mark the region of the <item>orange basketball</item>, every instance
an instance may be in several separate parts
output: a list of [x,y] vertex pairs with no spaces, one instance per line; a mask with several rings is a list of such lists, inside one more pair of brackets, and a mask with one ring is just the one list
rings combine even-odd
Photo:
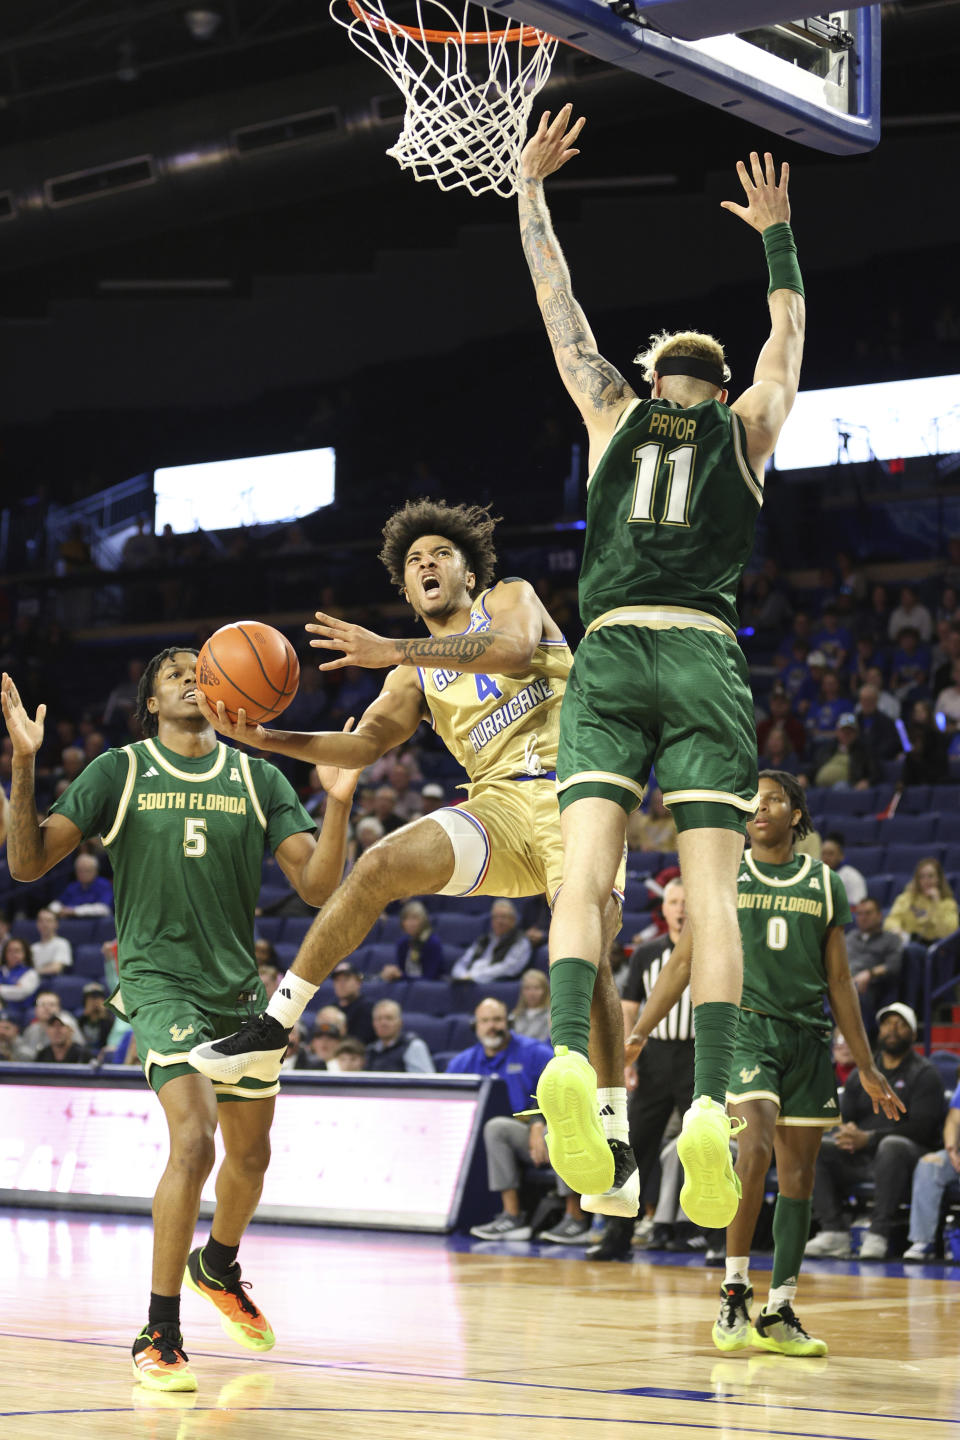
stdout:
[[287,707],[297,692],[299,680],[299,662],[291,644],[277,629],[260,621],[244,620],[223,627],[214,633],[203,646],[197,661],[197,684],[214,710],[218,701],[224,702],[230,720],[235,722],[239,708],[245,709],[247,721],[252,724],[274,719]]

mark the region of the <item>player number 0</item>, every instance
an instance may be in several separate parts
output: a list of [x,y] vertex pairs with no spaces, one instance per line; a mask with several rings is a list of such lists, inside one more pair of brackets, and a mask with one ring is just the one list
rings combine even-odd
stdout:
[[655,494],[662,462],[669,467],[667,499],[660,523],[683,526],[689,526],[687,511],[696,448],[693,444],[675,448],[664,457],[662,443],[649,441],[635,449],[632,457],[636,464],[636,476],[634,498],[628,521],[654,523],[653,509]]
[[767,927],[767,945],[771,950],[780,951],[786,949],[788,938],[788,929],[786,920],[782,917],[773,917],[768,920]]

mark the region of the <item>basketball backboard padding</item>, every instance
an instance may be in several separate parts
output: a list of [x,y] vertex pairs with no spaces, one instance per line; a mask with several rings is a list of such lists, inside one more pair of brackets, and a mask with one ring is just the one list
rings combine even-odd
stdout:
[[[830,78],[823,79],[732,33],[691,42],[668,37],[628,16],[615,13],[604,0],[491,0],[486,9],[538,27],[590,54],[734,114],[757,127],[831,154],[856,153],[872,149],[880,139],[880,4],[848,8],[830,13],[845,15],[854,43],[851,51],[838,54]],[[735,9],[746,10],[748,0],[735,0]],[[779,11],[794,9],[780,0]],[[764,10],[770,11],[770,0],[762,0]]]
[[[726,0],[721,4],[716,0],[637,0],[637,13],[655,28],[674,39],[697,40],[720,34],[737,34],[743,31],[796,18],[794,13],[796,2],[785,7],[784,0]],[[849,0],[845,8],[852,10],[866,6],[871,0]]]

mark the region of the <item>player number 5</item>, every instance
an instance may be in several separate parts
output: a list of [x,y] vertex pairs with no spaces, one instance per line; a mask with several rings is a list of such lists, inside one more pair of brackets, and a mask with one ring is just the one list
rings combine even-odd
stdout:
[[186,857],[194,858],[203,856],[206,852],[207,843],[206,828],[206,819],[194,817],[187,817],[184,822],[184,829],[183,852]]

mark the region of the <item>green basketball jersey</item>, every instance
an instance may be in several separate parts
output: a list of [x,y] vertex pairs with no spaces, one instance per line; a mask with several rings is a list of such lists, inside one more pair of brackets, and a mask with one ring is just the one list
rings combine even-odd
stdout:
[[100,835],[113,866],[122,1009],[130,1017],[140,1005],[184,992],[214,1012],[231,1013],[244,996],[259,995],[259,978],[253,955],[254,912],[261,883],[261,864],[265,846],[273,851],[290,835],[316,828],[286,779],[275,766],[218,742],[214,750],[199,758],[183,757],[151,738],[98,756],[73,782],[51,809],[74,822],[85,836]]
[[684,409],[664,400],[637,400],[628,405],[589,481],[585,544],[579,587],[581,617],[586,627],[631,622],[630,609],[643,606],[662,614],[634,617],[642,623],[680,623],[683,609],[720,622],[733,635],[737,628],[736,592],[742,571],[752,551],[756,519],[763,497],[762,484],[748,466],[743,422],[726,406],[713,399]]
[[741,1007],[813,1028],[819,1032],[830,1032],[830,1022],[824,1015],[823,1000],[828,988],[823,952],[828,929],[851,923],[851,912],[842,880],[822,862],[802,855],[781,866],[758,864],[747,850],[741,864],[738,880],[738,915],[744,955],[744,977]]

